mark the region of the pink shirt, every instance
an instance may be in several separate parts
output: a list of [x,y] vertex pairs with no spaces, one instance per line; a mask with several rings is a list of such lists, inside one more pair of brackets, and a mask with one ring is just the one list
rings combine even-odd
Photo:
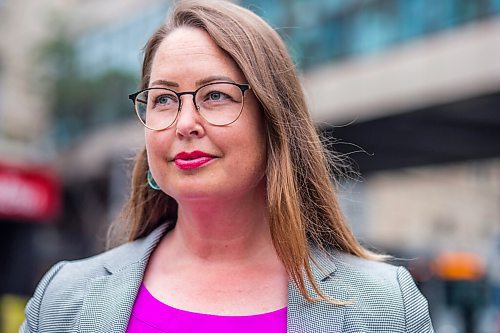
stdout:
[[272,312],[255,315],[243,316],[223,316],[198,313],[177,309],[163,303],[152,296],[143,284],[141,284],[133,307],[131,316],[126,333],[157,333],[161,332],[176,333],[192,333],[196,332],[211,333],[226,333],[230,332],[249,333],[286,333],[286,319],[287,311],[286,307]]

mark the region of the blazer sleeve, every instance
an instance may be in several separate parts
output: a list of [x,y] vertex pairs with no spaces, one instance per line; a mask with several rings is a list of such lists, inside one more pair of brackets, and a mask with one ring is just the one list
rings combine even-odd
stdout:
[[27,304],[25,311],[25,319],[20,328],[18,333],[33,333],[38,332],[39,317],[41,305],[48,285],[49,285],[53,278],[66,263],[67,262],[60,262],[53,266],[44,276],[38,285],[36,289],[34,294]]
[[398,280],[402,293],[405,316],[406,332],[411,333],[432,333],[434,332],[429,313],[427,301],[417,288],[413,279],[409,272],[403,267],[399,267],[398,272]]

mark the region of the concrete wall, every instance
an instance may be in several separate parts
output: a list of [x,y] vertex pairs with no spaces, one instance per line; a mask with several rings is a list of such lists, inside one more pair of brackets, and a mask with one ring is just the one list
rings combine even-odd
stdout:
[[316,121],[332,123],[337,125],[355,120],[361,121],[419,108],[500,91],[500,25],[500,18],[497,18],[470,24],[385,50],[375,55],[369,55],[325,65],[304,74],[304,83],[309,99],[312,114]]

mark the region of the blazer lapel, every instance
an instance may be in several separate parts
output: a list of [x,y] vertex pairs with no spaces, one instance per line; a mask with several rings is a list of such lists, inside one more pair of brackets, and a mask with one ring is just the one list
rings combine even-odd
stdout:
[[[328,333],[341,332],[343,326],[344,318],[345,306],[332,304],[324,301],[317,301],[313,303],[307,302],[302,296],[294,283],[290,281],[288,291],[287,328],[287,333]],[[332,280],[336,267],[331,257],[313,250],[311,265],[313,275],[319,287],[324,294],[336,301],[349,301],[348,291],[334,282]],[[311,296],[317,296],[309,282],[305,285]]]
[[145,269],[150,255],[169,226],[165,224],[155,230],[143,240],[126,244],[127,248],[110,261],[103,264],[108,274],[91,279],[88,284],[76,329],[77,332],[99,333],[112,332],[120,333],[126,331],[133,305],[140,285],[143,279]]
[[137,292],[143,277],[146,262],[139,262],[128,266],[125,270],[106,276],[95,278],[89,282],[86,295],[83,303],[78,332],[98,333],[111,332],[125,332]]

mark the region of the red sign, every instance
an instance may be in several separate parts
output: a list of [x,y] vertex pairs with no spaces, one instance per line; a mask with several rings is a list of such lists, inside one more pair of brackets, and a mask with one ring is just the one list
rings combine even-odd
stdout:
[[5,218],[13,220],[35,221],[37,222],[48,223],[58,214],[60,207],[60,184],[54,175],[48,170],[41,168],[31,168],[0,164],[0,219]]

